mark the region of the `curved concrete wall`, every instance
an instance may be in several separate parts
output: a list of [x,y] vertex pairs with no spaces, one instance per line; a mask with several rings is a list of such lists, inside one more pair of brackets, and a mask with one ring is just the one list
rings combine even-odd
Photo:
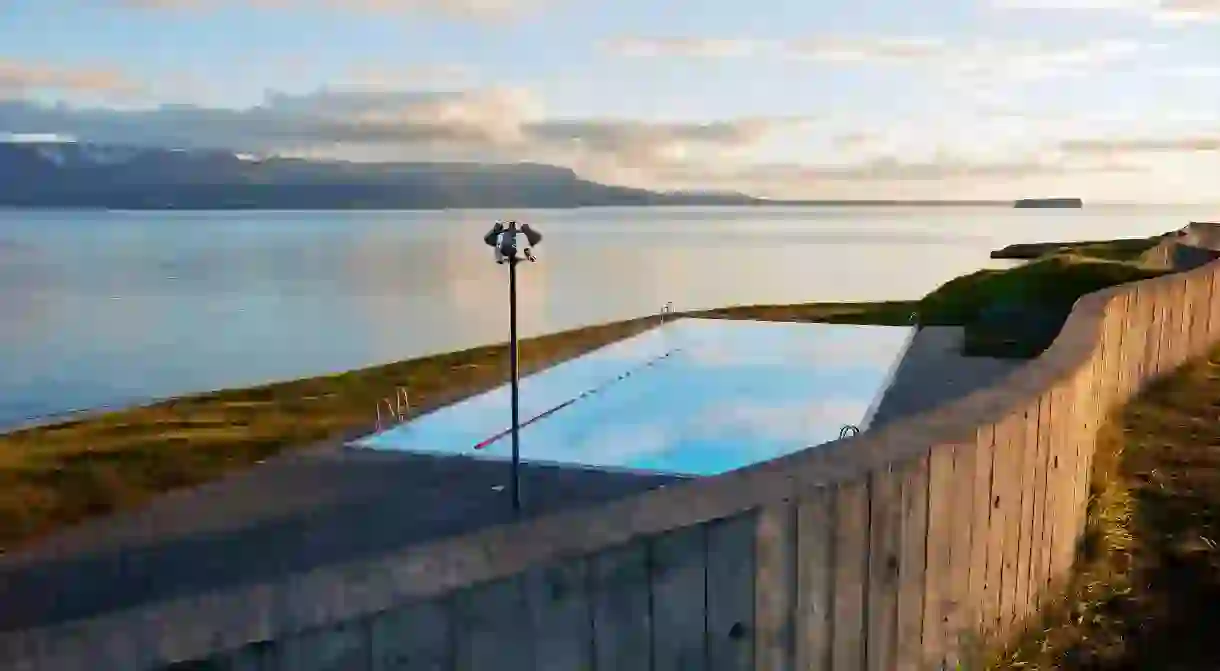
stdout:
[[[1007,638],[1068,576],[1084,523],[1095,432],[1110,408],[1125,401],[1148,382],[1220,341],[1220,261],[1191,270],[1082,297],[1052,347],[1001,384],[930,413],[861,435],[736,472],[654,491],[596,508],[542,518],[417,547],[393,556],[288,577],[278,582],[189,598],[55,628],[0,636],[0,662],[13,669],[145,669],[181,660],[207,660],[189,668],[246,669],[659,669],[882,669],[951,668],[980,636]],[[1194,239],[1219,238],[1209,228]]]

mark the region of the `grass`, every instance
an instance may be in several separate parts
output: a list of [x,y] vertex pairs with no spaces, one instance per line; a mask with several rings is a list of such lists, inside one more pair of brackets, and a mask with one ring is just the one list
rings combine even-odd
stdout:
[[[428,411],[504,383],[507,378],[507,347],[498,345],[416,359],[333,375],[183,397],[164,402],[0,435],[0,553],[80,520],[142,505],[156,494],[209,481],[234,470],[246,468],[286,450],[372,431],[377,403],[406,386],[415,412]],[[685,314],[698,317],[895,325],[908,324],[914,312],[923,324],[965,325],[973,353],[1026,356],[1039,352],[1039,343],[991,343],[979,318],[989,306],[1005,302],[1051,306],[1053,337],[1075,298],[1097,288],[1157,274],[1132,261],[1107,259],[1110,247],[1081,246],[1011,270],[982,271],[951,281],[920,301],[745,306]],[[652,327],[656,320],[648,318],[583,328],[521,342],[522,374],[527,374]],[[1088,256],[1094,247],[1101,256]]]
[[1076,253],[1092,257],[1120,261],[1134,261],[1143,253],[1159,242],[1159,236],[1150,238],[1128,238],[1099,241],[1051,242],[1013,244],[992,252],[990,257],[996,259],[1033,260],[1050,254],[1063,253]]
[[1134,670],[1139,669],[1220,669],[1220,646],[1215,645],[1214,609],[1220,601],[1220,422],[1215,414],[1220,407],[1220,351],[1218,347],[1204,360],[1194,362],[1147,390],[1121,410],[1104,429],[1095,460],[1086,538],[1081,549],[1077,572],[1065,598],[1046,611],[1043,623],[990,665],[994,669]]

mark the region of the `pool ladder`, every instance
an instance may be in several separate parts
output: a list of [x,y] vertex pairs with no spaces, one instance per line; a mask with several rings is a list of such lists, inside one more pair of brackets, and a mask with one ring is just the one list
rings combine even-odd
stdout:
[[855,436],[860,434],[860,428],[854,425],[849,424],[843,426],[840,431],[839,437],[841,440],[850,436]]
[[672,301],[666,302],[659,314],[660,325],[664,325],[667,315],[673,314],[673,303]]
[[406,387],[397,387],[394,396],[381,399],[376,405],[376,429],[379,433],[387,425],[383,417],[383,405],[390,426],[405,421],[410,413],[410,406],[408,393]]

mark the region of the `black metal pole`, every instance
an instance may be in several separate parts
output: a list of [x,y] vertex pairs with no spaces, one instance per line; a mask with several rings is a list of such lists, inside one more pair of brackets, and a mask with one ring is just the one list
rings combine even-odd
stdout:
[[518,513],[521,509],[520,481],[519,476],[520,455],[519,434],[519,386],[517,318],[517,295],[516,268],[518,261],[515,257],[508,259],[509,271],[510,331],[510,367],[511,389],[511,442],[512,446],[511,485],[512,509]]

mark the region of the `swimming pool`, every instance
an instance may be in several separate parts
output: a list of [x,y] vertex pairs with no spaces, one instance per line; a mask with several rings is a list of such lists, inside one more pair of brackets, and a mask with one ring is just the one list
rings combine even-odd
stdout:
[[[698,476],[717,474],[835,440],[846,425],[865,429],[915,331],[910,327],[894,327],[701,319],[680,319],[520,380],[521,455],[522,461]],[[353,442],[356,447],[492,459],[511,458],[509,386],[504,386]]]

